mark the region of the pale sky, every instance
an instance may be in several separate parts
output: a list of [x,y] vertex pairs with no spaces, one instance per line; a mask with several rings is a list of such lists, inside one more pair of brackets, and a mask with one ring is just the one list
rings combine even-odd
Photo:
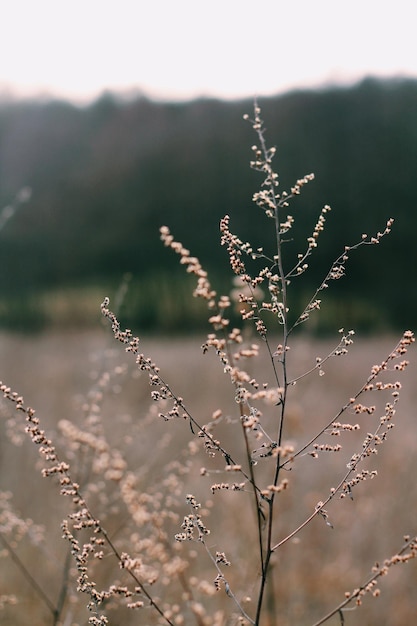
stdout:
[[349,83],[368,75],[388,77],[397,75],[417,77],[417,0],[127,0],[0,0],[0,92],[17,96],[50,95],[85,102],[107,89],[118,92],[140,90],[150,97],[168,100],[182,100],[200,96],[231,98],[260,96],[278,93],[294,88]]

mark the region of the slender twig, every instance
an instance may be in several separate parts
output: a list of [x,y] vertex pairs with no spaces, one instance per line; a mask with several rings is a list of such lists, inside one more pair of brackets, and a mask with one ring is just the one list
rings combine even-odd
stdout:
[[330,493],[325,500],[319,503],[312,514],[301,524],[282,540],[272,547],[272,551],[276,550],[292,538],[297,534],[314,519],[315,516],[319,514],[323,514],[324,508],[341,490],[363,459],[367,457],[371,446],[384,426],[381,420],[372,436],[368,438],[367,443],[363,444],[361,452],[357,456],[355,460],[348,463],[348,470],[340,480],[336,487],[331,489]]
[[67,597],[68,589],[68,583],[70,570],[71,560],[72,555],[70,546],[68,546],[65,560],[63,568],[63,577],[60,592],[58,597],[53,626],[57,626],[59,622],[63,609]]
[[52,614],[54,618],[54,624],[56,623],[55,619],[57,612],[57,608],[52,602],[29,571],[2,533],[0,533],[0,541],[9,554],[11,558],[26,579],[38,595],[42,600]]
[[[280,204],[274,191],[277,184],[276,177],[272,169],[264,136],[264,130],[258,112],[257,104],[255,103],[255,126],[260,144],[263,157],[263,166],[267,173],[265,184],[269,189],[270,206],[273,210],[273,215],[275,227],[276,253],[274,259],[276,263],[281,287],[282,305],[282,315],[283,353],[281,363],[283,389],[279,406],[279,417],[277,433],[277,444],[279,449],[281,445],[283,436],[286,400],[288,386],[287,375],[286,351],[288,338],[287,323],[288,318],[287,311],[287,283],[283,266],[282,255],[282,237],[280,221]],[[261,578],[256,611],[255,624],[259,625],[263,604],[265,588],[267,582],[272,551],[272,533],[274,522],[274,506],[275,494],[271,493],[268,505],[269,512],[267,522],[265,558]],[[273,481],[274,487],[278,484],[280,469],[280,454],[278,453],[275,464],[275,471]],[[267,344],[271,361],[273,365],[277,381],[278,377],[276,371],[273,356],[268,343]]]
[[[263,515],[261,509],[259,494],[259,490],[256,486],[256,481],[254,469],[254,465],[252,461],[248,434],[244,425],[244,406],[242,402],[239,402],[240,421],[242,429],[247,463],[251,486],[254,499],[254,508],[257,528],[259,555],[262,572],[264,568],[264,552],[262,526],[263,520]],[[225,338],[227,355],[229,362],[232,366],[234,361],[229,342],[225,332]],[[235,381],[234,384],[235,391],[238,391],[238,385]]]
[[216,560],[213,556],[206,543],[201,537],[198,542],[202,543],[209,557],[217,571],[224,584],[226,593],[228,597],[232,598],[242,615],[252,626],[256,626],[256,622],[249,616],[243,608],[241,604],[236,596],[233,592],[223,574],[223,573]]
[[[357,601],[362,596],[370,591],[373,587],[373,583],[379,578],[387,574],[389,567],[398,563],[405,562],[410,558],[415,558],[417,555],[417,537],[408,537],[398,552],[391,559],[387,559],[382,566],[374,566],[372,573],[362,585],[354,590],[352,593],[348,593],[346,599],[311,626],[320,626],[337,614],[343,619],[343,609],[350,604],[353,600]],[[409,549],[410,551],[408,555],[405,554]],[[340,622],[344,624],[344,620]]]
[[[12,391],[9,387],[0,381],[0,388],[5,398],[14,403],[16,411],[23,412],[26,416],[27,425],[26,431],[34,443],[40,446],[39,451],[47,461],[50,467],[42,470],[44,476],[61,474],[61,485],[65,485],[61,490],[61,495],[67,495],[72,497],[73,502],[77,504],[82,515],[89,522],[85,525],[94,527],[94,532],[101,535],[120,565],[123,566],[123,559],[121,554],[98,519],[94,516],[82,494],[80,487],[72,478],[70,472],[70,466],[66,463],[61,461],[54,447],[39,426],[39,420],[35,415],[35,411],[30,407],[25,406],[23,397]],[[154,609],[169,626],[174,626],[172,622],[165,614],[148,590],[146,586],[130,568],[126,567],[127,572]],[[92,604],[98,607],[98,598],[100,594],[96,590],[94,584],[85,585],[86,592],[90,594]],[[67,529],[65,534],[69,540],[75,541]],[[84,567],[81,575],[85,576]]]
[[368,390],[370,384],[374,382],[381,372],[387,368],[388,362],[394,358],[396,353],[402,342],[402,340],[400,340],[386,358],[382,362],[380,368],[374,370],[371,373],[359,389],[339,410],[326,425],[319,430],[308,442],[304,444],[296,451],[291,456],[291,458],[282,463],[281,468],[293,462],[293,460],[302,454],[325,433],[328,429],[332,427],[332,424],[340,418],[348,409],[352,407],[353,401],[358,400],[360,396]]

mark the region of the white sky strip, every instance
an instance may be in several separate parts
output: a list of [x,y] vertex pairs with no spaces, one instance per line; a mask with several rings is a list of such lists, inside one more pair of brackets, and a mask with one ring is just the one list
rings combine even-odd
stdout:
[[381,0],[351,0],[347,3],[336,0],[250,0],[112,0],[1,0],[0,8],[0,92],[23,96],[50,94],[81,101],[93,98],[106,89],[117,91],[141,90],[153,98],[180,100],[202,95],[230,98],[272,94],[300,87],[309,87],[332,83],[345,84],[367,75],[417,77],[417,57],[414,16],[417,10],[413,0],[398,0],[394,3]]

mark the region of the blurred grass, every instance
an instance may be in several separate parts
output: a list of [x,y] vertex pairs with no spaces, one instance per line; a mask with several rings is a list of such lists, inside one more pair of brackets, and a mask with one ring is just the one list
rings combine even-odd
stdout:
[[[176,271],[169,274],[163,272],[130,278],[118,312],[122,324],[141,332],[179,334],[204,331],[207,327],[207,309],[202,301],[192,296],[195,285],[195,278]],[[107,283],[48,289],[34,292],[29,290],[5,297],[0,295],[0,329],[27,333],[38,332],[48,329],[68,330],[73,329],[95,329],[100,320],[100,305],[105,296],[109,296],[113,305],[119,301],[118,294],[122,283]],[[385,333],[392,329],[382,310],[370,299],[349,299],[340,294],[334,293],[322,295],[322,304],[320,314],[312,315],[310,321],[299,329],[310,333],[322,335],[334,332],[336,328],[349,326],[370,334]],[[291,311],[296,317],[311,298],[311,292],[297,293],[291,304]],[[232,279],[230,275],[212,280],[212,284],[218,293],[229,294],[232,288]],[[230,310],[231,323],[235,326],[241,326],[241,320],[236,307]]]
[[[333,503],[328,512],[335,529],[330,529],[318,518],[275,556],[274,570],[278,616],[273,626],[307,626],[342,599],[344,592],[357,586],[367,575],[374,562],[395,554],[405,533],[415,532],[415,521],[417,436],[415,430],[416,387],[415,383],[415,355],[405,375],[395,428],[371,465],[379,471],[378,478],[357,488],[353,499]],[[101,415],[108,440],[123,452],[131,470],[142,476],[141,488],[147,489],[164,474],[167,461],[180,459],[193,437],[187,424],[181,420],[168,423],[147,417],[150,403],[147,376],[140,374],[105,328],[94,331],[55,331],[29,336],[0,334],[0,361],[3,365],[0,377],[24,395],[26,402],[35,408],[43,426],[52,437],[57,438],[57,423],[61,418],[82,424],[82,407],[101,370],[116,364],[129,363],[107,393]],[[47,527],[48,549],[34,554],[33,546],[21,545],[18,552],[52,596],[57,597],[66,547],[60,537],[59,525],[66,509],[53,486],[32,469],[37,465],[37,452],[27,439],[17,448],[8,443],[3,430],[9,409],[1,404],[0,489],[13,491],[17,510]],[[386,356],[397,340],[388,335],[374,340],[357,338],[347,357],[334,359],[324,368],[327,375],[308,377],[293,387],[289,398],[287,439],[299,444],[307,440],[357,390],[372,365]],[[233,391],[213,353],[203,356],[200,349],[204,334],[193,339],[142,336],[141,349],[153,359],[198,420],[205,423],[219,406],[232,417],[236,410]],[[256,573],[248,570],[246,559],[252,549],[252,517],[246,494],[210,494],[210,481],[200,479],[198,468],[211,462],[202,450],[192,459],[183,489],[212,502],[208,519],[213,544],[225,549],[234,564],[229,577],[244,584]],[[337,454],[329,454],[316,461],[306,455],[289,471],[290,488],[281,497],[277,540],[282,538],[310,513],[344,471],[345,463]],[[417,601],[414,591],[417,581],[416,563],[396,567],[381,584],[383,594],[377,599],[367,598],[360,610],[345,614],[346,625],[375,624],[409,626],[417,613]],[[44,609],[4,554],[0,561],[0,583],[5,592],[18,594],[20,604],[6,609],[1,624],[24,625],[30,612],[32,623],[47,623]],[[291,348],[290,375],[304,371],[334,346],[334,341],[295,337]],[[143,616],[116,610],[112,615],[113,623],[136,624]],[[268,365],[259,361],[253,365],[257,380],[268,380]],[[222,436],[232,448],[237,434],[232,424],[225,424]],[[200,576],[210,582],[215,576],[210,566],[198,561]],[[365,422],[360,433],[344,438],[348,454],[354,438],[361,440],[368,427]],[[75,623],[85,623],[86,615],[82,598]],[[126,523],[123,517],[108,521],[115,529]],[[257,589],[242,590],[253,594]]]

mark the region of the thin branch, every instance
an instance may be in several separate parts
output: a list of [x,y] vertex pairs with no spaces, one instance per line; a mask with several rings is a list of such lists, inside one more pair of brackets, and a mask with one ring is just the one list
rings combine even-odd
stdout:
[[[0,541],[9,554],[11,558],[26,579],[44,603],[55,618],[57,613],[57,609],[32,575],[8,542],[2,533],[0,533]],[[54,618],[54,625],[56,622]]]
[[[374,568],[372,573],[362,585],[351,593],[348,593],[346,599],[322,618],[311,626],[320,626],[338,613],[341,617],[341,623],[344,624],[343,613],[343,609],[347,606],[354,600],[358,603],[358,600],[367,593],[371,592],[377,579],[387,574],[390,567],[393,565],[407,562],[408,560],[417,556],[417,536],[411,538],[407,538],[397,554],[389,559],[385,560],[381,566],[377,565]],[[411,551],[406,555],[407,550]]]

